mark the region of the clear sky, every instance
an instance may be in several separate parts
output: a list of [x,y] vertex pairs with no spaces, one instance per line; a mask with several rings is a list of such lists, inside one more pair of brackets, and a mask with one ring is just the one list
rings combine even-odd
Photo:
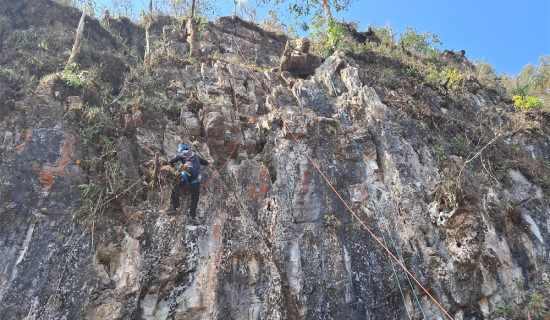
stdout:
[[[495,67],[497,72],[505,72],[511,74],[518,74],[524,66],[530,63],[539,65],[538,58],[544,55],[550,55],[550,0],[525,0],[521,1],[501,0],[464,0],[460,1],[438,0],[386,0],[354,0],[349,10],[334,14],[338,19],[343,18],[347,21],[359,22],[362,32],[368,25],[383,26],[389,25],[395,31],[401,33],[410,25],[420,33],[429,31],[437,35],[442,43],[440,50],[448,49],[458,51],[464,49],[468,58],[472,61],[484,59]],[[231,15],[234,0],[216,0],[216,4],[219,10],[219,15]],[[136,7],[143,7],[147,0],[132,0]],[[255,0],[249,0],[244,2],[252,6]]]

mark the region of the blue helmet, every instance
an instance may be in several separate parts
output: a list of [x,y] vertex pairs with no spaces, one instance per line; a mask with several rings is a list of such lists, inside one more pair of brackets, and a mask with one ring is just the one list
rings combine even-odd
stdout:
[[185,145],[181,145],[178,150],[178,153],[182,152],[184,150],[189,150],[189,148]]

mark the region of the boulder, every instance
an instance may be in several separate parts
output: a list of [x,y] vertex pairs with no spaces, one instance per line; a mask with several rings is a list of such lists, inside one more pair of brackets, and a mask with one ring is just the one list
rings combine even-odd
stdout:
[[310,45],[309,39],[303,37],[299,39],[287,40],[285,48],[280,58],[280,67],[281,71],[288,71],[298,77],[306,77],[314,73],[316,68],[320,66],[322,61],[321,57],[317,55],[308,52]]
[[185,124],[189,131],[192,136],[198,136],[201,134],[201,130],[200,125],[197,118],[193,117],[189,117],[191,118],[185,118]]
[[224,134],[224,119],[219,112],[210,112],[206,114],[203,120],[203,124],[207,138],[208,137],[223,138]]

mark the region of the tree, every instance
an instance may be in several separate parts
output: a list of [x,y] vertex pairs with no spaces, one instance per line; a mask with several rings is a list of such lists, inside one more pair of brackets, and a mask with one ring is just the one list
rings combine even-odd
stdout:
[[189,54],[191,58],[197,56],[198,52],[197,43],[198,37],[195,18],[195,0],[192,0],[192,4],[191,15],[188,21],[190,28],[189,45],[190,43],[190,50]]
[[332,17],[331,6],[333,7],[336,12],[338,12],[349,7],[352,1],[353,0],[296,0],[292,1],[288,0],[276,0],[274,4],[278,4],[284,2],[289,2],[289,7],[290,11],[295,13],[299,16],[308,16],[313,13],[318,12],[321,10],[324,12],[324,16],[327,22],[334,18]]
[[212,17],[220,10],[217,6],[215,1],[209,0],[171,0],[164,2],[164,4],[167,12],[174,16],[178,18],[182,18],[186,21],[191,15],[191,10],[194,9],[194,15],[204,17]]
[[133,17],[134,13],[134,8],[131,0],[113,0],[109,2],[106,3],[108,4],[107,9],[109,9],[111,13],[115,15],[121,17],[119,16]]
[[434,34],[428,31],[421,34],[417,32],[415,28],[411,27],[407,27],[407,30],[399,37],[398,44],[403,48],[412,50],[419,54],[430,55],[434,54],[438,52],[437,45],[443,44],[439,40],[436,34]]
[[[332,51],[339,40],[330,37],[337,34],[341,37],[344,26],[333,18],[333,11],[338,12],[345,9],[348,9],[353,0],[275,0],[274,5],[276,6],[283,3],[288,5],[289,12],[297,18],[309,18],[309,24],[304,21],[301,23],[301,27],[304,31],[311,30],[310,37],[312,44],[312,51],[326,53],[328,45]],[[266,4],[269,0],[261,0]]]
[[521,104],[526,102],[529,106],[534,105],[540,107],[541,103],[545,108],[545,110],[550,110],[550,56],[541,56],[539,59],[540,65],[527,64],[522,70],[519,75],[515,76],[503,75],[502,80],[508,91],[511,95],[519,97],[522,100],[515,99],[516,105],[524,109],[532,109],[529,107],[524,108]]
[[146,64],[149,64],[150,60],[150,28],[152,24],[153,10],[153,1],[149,0],[149,14],[146,16],[144,12],[142,10],[142,14],[144,17],[145,22],[146,40],[146,46],[145,55],[144,59]]
[[[241,13],[240,16],[254,23],[257,23],[258,15],[258,8],[260,7],[261,1],[259,0],[254,0],[250,1],[245,1],[247,2],[241,1],[239,3],[239,9]],[[269,16],[269,12],[268,10],[268,14]]]
[[[78,53],[80,49],[80,45],[84,26],[84,22],[86,14],[86,8],[83,8],[82,11],[81,17],[79,22],[77,32],[71,53],[65,69],[66,69],[70,68],[73,63],[74,63],[78,55]],[[92,0],[88,0],[88,11],[89,9],[91,13],[93,10]]]
[[[313,19],[318,19],[322,16],[325,22],[331,21],[333,18],[331,7],[337,12],[348,8],[353,0],[276,0],[275,5],[282,3],[288,3],[289,10],[293,13],[300,17],[305,17],[313,15]],[[308,29],[305,25],[303,29]],[[267,0],[263,1],[267,3]]]
[[327,21],[331,21],[333,18],[330,10],[330,6],[328,4],[327,0],[322,0],[322,4],[324,12],[325,12],[325,16]]
[[208,0],[171,0],[166,3],[169,10],[177,17],[182,19],[181,26],[181,35],[183,38],[187,37],[187,40],[190,46],[190,56],[194,57],[198,55],[198,42],[200,31],[198,26],[201,20],[201,17],[207,17],[217,11],[216,8],[215,2]]
[[278,7],[267,11],[267,17],[261,22],[260,26],[265,30],[289,35],[292,37],[297,37],[296,31],[293,24],[288,25],[285,23],[283,21],[279,16],[280,12]]

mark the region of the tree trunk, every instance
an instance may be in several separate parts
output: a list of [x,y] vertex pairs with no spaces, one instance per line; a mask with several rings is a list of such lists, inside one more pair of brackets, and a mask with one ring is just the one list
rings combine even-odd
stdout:
[[78,27],[76,36],[74,44],[72,50],[71,54],[67,63],[66,69],[68,69],[75,61],[77,57],[80,47],[80,43],[81,41],[84,24],[85,16],[85,10],[83,10],[82,13]]
[[191,16],[188,21],[188,24],[190,28],[189,32],[190,52],[190,57],[194,57],[198,55],[197,40],[198,35],[197,33],[196,22],[194,16],[195,0],[193,0],[192,5]]
[[330,9],[330,7],[327,1],[328,0],[322,0],[323,9],[324,9],[327,21],[327,23],[333,19]]
[[190,26],[189,34],[190,54],[191,58],[197,56],[198,52],[197,45],[197,32],[195,23],[193,18],[189,18],[188,22],[189,28]]
[[150,23],[148,20],[145,31],[146,33],[146,42],[145,55],[144,59],[146,64],[150,63],[149,62],[150,51],[150,47],[149,34]]
[[146,64],[149,64],[150,60],[150,29],[152,22],[152,10],[153,6],[152,4],[152,0],[150,0],[149,3],[149,14],[147,18],[146,19],[146,25],[145,29],[146,33],[146,42],[145,55],[144,59]]

